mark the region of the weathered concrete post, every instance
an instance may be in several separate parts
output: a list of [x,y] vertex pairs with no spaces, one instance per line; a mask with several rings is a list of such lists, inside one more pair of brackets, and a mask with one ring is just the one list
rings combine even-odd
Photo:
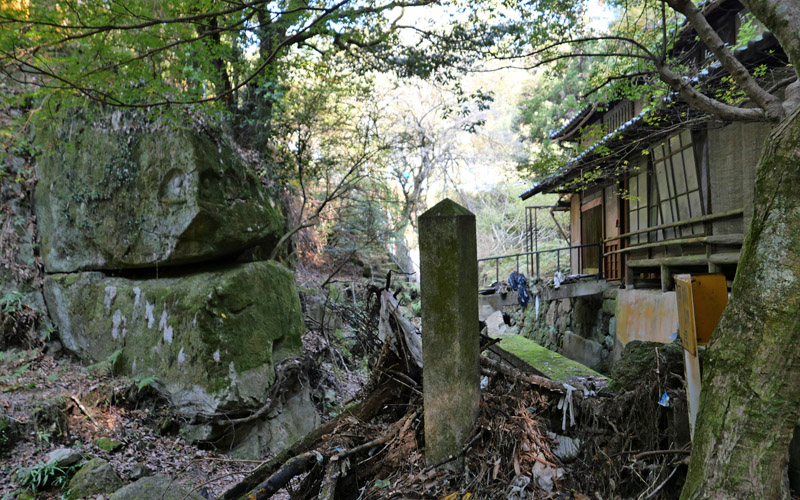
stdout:
[[419,217],[420,277],[421,281],[425,444],[426,461],[430,464],[437,463],[460,451],[471,431],[478,414],[480,396],[478,310],[478,279],[475,216],[463,207],[446,198]]

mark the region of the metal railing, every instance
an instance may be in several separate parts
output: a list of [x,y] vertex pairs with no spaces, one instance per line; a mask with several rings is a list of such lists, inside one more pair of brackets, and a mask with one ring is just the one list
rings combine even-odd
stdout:
[[479,259],[477,263],[494,261],[495,267],[495,282],[499,282],[500,278],[500,261],[506,259],[515,259],[516,263],[515,270],[519,272],[521,259],[524,259],[526,275],[530,277],[535,275],[537,279],[541,279],[541,254],[556,253],[556,271],[562,270],[561,263],[561,252],[567,252],[566,264],[568,269],[571,260],[570,255],[570,251],[577,250],[577,269],[581,271],[584,258],[584,249],[593,248],[597,250],[597,260],[598,272],[587,276],[595,276],[601,280],[603,277],[603,255],[602,244],[597,243],[589,244],[577,245],[552,249],[496,256]]

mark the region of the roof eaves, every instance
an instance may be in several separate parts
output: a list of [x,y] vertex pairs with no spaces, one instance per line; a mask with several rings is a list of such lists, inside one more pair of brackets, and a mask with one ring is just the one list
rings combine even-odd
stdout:
[[566,124],[558,129],[550,132],[549,137],[552,141],[562,137],[587,116],[594,110],[595,106],[591,104],[584,107]]

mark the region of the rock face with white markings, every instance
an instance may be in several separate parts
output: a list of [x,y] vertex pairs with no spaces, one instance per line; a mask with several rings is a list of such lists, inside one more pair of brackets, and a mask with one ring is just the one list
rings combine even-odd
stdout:
[[228,408],[256,407],[261,405],[274,378],[274,364],[300,352],[303,327],[301,309],[292,273],[276,262],[257,262],[237,265],[178,277],[163,276],[156,279],[130,279],[106,276],[99,272],[49,275],[45,281],[45,295],[49,309],[58,327],[63,345],[88,364],[111,359],[117,372],[141,379],[150,379],[152,385],[165,394],[184,414],[213,413]]
[[131,111],[102,114],[80,108],[62,112],[36,133],[38,181],[33,198],[44,270],[42,310],[46,308],[64,347],[87,363],[102,363],[165,395],[188,421],[200,423],[183,429],[192,439],[221,441],[252,459],[277,450],[311,430],[318,420],[307,390],[283,388],[286,400],[276,401],[268,419],[232,429],[219,425],[209,415],[252,411],[267,404],[277,364],[301,354],[304,325],[293,273],[275,261],[258,261],[272,251],[284,232],[284,221],[278,202],[222,132],[203,127],[170,126],[153,122]]

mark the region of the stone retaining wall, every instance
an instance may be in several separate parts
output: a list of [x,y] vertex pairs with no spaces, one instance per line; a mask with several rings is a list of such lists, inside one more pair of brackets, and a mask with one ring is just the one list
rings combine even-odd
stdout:
[[537,295],[524,314],[524,321],[520,333],[546,347],[596,370],[607,373],[621,353],[622,345],[617,339],[615,318],[617,289],[611,288],[600,293],[578,297],[561,298],[548,301],[539,300]]

